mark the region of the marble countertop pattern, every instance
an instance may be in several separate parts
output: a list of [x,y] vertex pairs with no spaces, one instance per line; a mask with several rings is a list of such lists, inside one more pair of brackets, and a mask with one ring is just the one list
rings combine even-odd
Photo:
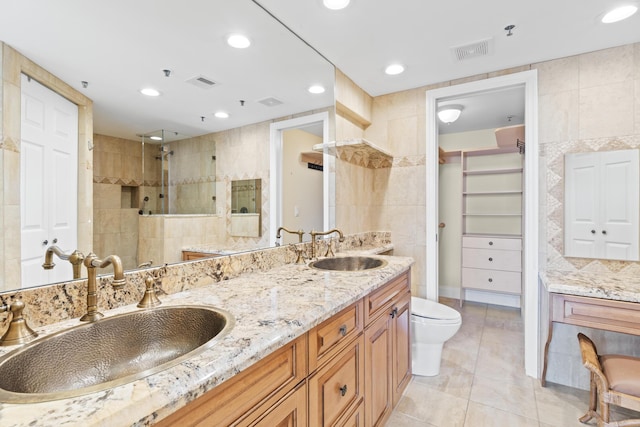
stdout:
[[[145,426],[172,413],[338,312],[411,267],[413,259],[404,257],[385,257],[389,265],[380,269],[358,272],[331,272],[313,269],[305,265],[288,264],[268,271],[244,274],[239,277],[183,292],[162,297],[163,306],[176,305],[209,305],[225,309],[235,317],[235,327],[216,346],[180,364],[140,380],[104,391],[65,400],[28,404],[12,404],[0,403],[0,426],[27,426],[55,427],[62,426]],[[41,336],[78,324],[78,318],[37,329]],[[137,310],[135,304],[103,312],[107,316]],[[0,355],[10,351],[13,347],[0,347]]]
[[540,277],[548,292],[581,296],[629,302],[640,302],[640,277],[610,273],[576,272],[554,271],[548,271],[540,274]]

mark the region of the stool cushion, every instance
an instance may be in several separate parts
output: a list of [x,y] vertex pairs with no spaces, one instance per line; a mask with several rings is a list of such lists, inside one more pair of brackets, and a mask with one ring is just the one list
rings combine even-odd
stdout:
[[603,372],[610,384],[611,389],[618,392],[640,397],[640,358],[636,357],[620,355],[604,355],[599,357]]

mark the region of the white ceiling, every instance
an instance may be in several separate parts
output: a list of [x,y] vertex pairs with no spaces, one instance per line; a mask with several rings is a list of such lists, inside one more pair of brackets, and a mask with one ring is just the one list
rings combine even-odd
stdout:
[[[508,0],[465,0],[436,2],[423,0],[351,0],[350,7],[339,12],[325,9],[320,0],[187,0],[180,2],[168,0],[105,1],[63,0],[2,0],[0,7],[0,39],[79,90],[94,101],[94,131],[98,133],[134,139],[136,134],[166,129],[193,136],[333,105],[333,67],[254,3],[259,3],[373,96],[409,89],[434,83],[640,41],[640,13],[621,23],[602,25],[598,18],[613,6],[639,0],[540,0],[527,2]],[[450,48],[488,38],[492,39],[493,53],[484,57],[455,62]],[[235,51],[224,43],[225,36],[239,30],[253,39],[251,48]],[[219,83],[211,89],[201,89],[184,82],[200,74]],[[387,76],[382,72],[387,64],[398,61],[408,67],[403,75]],[[153,99],[143,97],[137,91],[148,84],[157,87],[164,95]],[[307,86],[320,82],[330,90],[319,96],[307,93]],[[279,98],[285,104],[269,108],[256,102],[267,97]],[[227,121],[213,118],[214,111],[226,110],[232,115]],[[506,37],[505,25],[516,25],[512,37]],[[465,105],[463,113],[470,118],[475,107]],[[504,121],[511,111],[493,112]],[[171,77],[165,78],[162,69],[172,69]],[[80,85],[83,80],[90,82],[86,90]],[[493,111],[483,104],[481,111]],[[453,131],[455,123],[444,131]]]

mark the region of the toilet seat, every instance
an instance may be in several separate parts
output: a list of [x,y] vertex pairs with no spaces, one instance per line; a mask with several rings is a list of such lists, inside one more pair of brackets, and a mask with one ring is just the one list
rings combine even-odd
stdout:
[[426,299],[415,297],[411,297],[411,315],[417,317],[421,320],[431,321],[442,324],[453,324],[461,322],[461,316],[459,312],[452,308],[442,304]]

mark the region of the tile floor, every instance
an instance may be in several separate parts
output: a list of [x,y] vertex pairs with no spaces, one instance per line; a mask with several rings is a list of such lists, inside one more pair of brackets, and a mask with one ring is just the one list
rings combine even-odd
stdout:
[[[386,427],[531,427],[562,427],[585,426],[576,419],[585,413],[588,403],[588,392],[564,386],[551,384],[544,388],[540,386],[539,381],[524,375],[523,324],[519,309],[467,302],[461,310],[457,300],[443,299],[440,301],[461,311],[463,321],[460,331],[444,345],[440,375],[433,377],[414,377],[387,423]],[[621,419],[621,414],[613,414],[612,419]],[[588,425],[596,426],[595,420],[591,420]]]

